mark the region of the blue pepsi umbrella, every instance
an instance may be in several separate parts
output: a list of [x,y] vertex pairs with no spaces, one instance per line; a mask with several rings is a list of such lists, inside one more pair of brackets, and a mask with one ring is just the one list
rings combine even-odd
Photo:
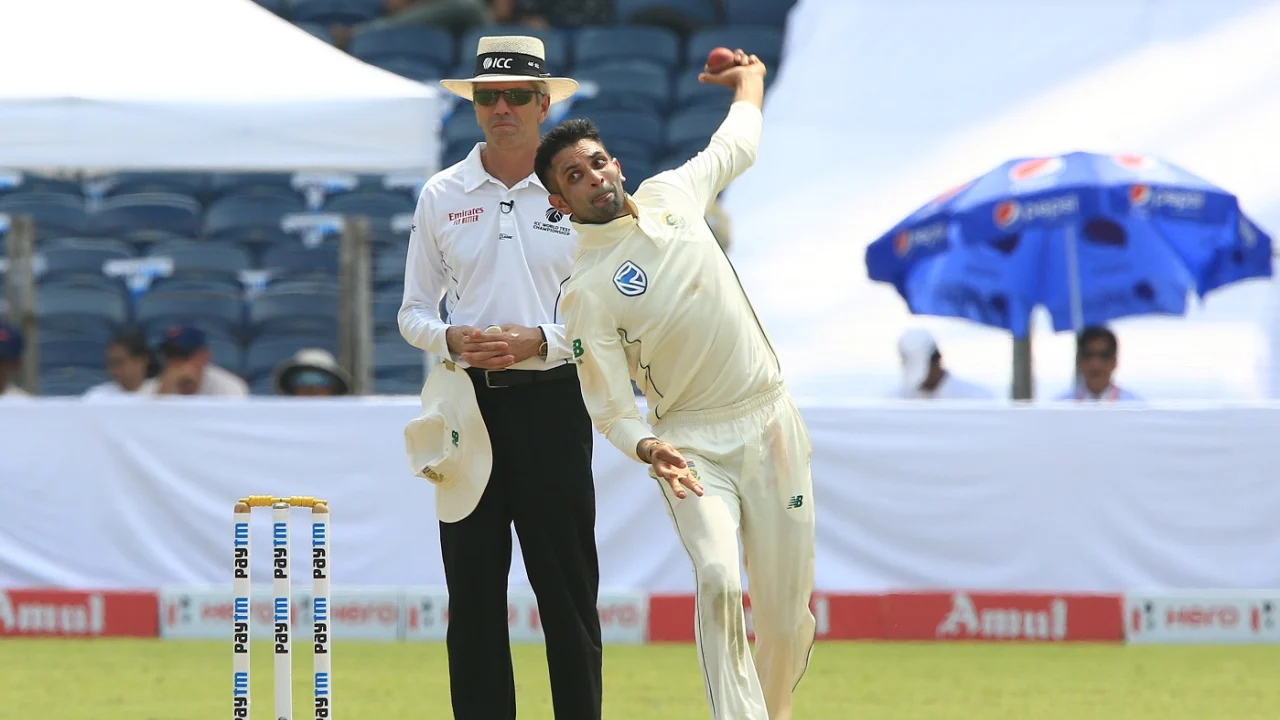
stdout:
[[869,246],[866,253],[868,273],[872,280],[893,283],[913,313],[963,318],[1010,331],[1016,339],[1028,337],[1031,310],[1039,304],[1049,310],[1055,330],[1075,330],[1128,316],[1154,314],[1183,315],[1190,291],[1200,296],[1239,280],[1272,276],[1272,240],[1241,212],[1235,196],[1170,163],[1152,157],[1078,152],[1056,157],[1013,160],[930,201]]

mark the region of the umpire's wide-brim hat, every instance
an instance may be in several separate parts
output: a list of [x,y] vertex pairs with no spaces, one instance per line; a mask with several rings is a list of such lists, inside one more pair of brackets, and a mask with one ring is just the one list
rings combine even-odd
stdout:
[[421,393],[422,415],[409,422],[404,431],[405,446],[410,470],[415,476],[425,478],[435,485],[437,517],[443,522],[452,523],[464,519],[474,511],[488,483],[492,465],[492,448],[486,426],[480,412],[471,379],[464,369],[448,360],[437,365],[429,374]]
[[445,79],[440,81],[443,87],[470,102],[475,83],[541,82],[547,84],[551,103],[558,103],[571,97],[578,89],[578,82],[570,78],[552,77],[546,67],[544,43],[539,38],[526,36],[495,36],[480,38],[478,42],[475,69],[472,77],[464,79]]

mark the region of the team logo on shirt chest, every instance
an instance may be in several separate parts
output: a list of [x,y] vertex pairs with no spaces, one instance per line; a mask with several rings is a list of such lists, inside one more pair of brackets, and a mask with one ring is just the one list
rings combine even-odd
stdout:
[[625,261],[615,272],[613,278],[614,285],[624,296],[633,297],[643,294],[647,288],[647,275],[641,268],[631,261]]
[[473,208],[457,212],[449,212],[448,219],[452,225],[457,226],[462,224],[478,222],[484,210],[482,206]]

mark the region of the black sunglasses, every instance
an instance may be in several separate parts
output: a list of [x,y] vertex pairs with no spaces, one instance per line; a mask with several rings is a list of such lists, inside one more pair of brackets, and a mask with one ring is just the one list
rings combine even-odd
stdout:
[[1105,360],[1109,360],[1115,357],[1115,352],[1108,350],[1086,350],[1078,352],[1078,357],[1082,360],[1096,359]]
[[473,90],[473,101],[477,104],[483,106],[492,106],[496,104],[499,97],[503,97],[508,106],[520,106],[528,104],[535,96],[541,94],[534,90],[518,88],[495,90],[479,89]]

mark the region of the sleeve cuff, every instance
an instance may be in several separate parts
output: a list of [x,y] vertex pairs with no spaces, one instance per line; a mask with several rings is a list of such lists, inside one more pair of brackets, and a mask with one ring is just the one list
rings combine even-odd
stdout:
[[648,426],[644,423],[633,419],[624,419],[615,423],[608,433],[608,439],[625,455],[638,462],[644,462],[637,454],[637,446],[641,440],[655,436]]
[[538,325],[545,336],[548,346],[547,361],[551,362],[568,360],[572,358],[572,351],[563,325],[550,324]]

